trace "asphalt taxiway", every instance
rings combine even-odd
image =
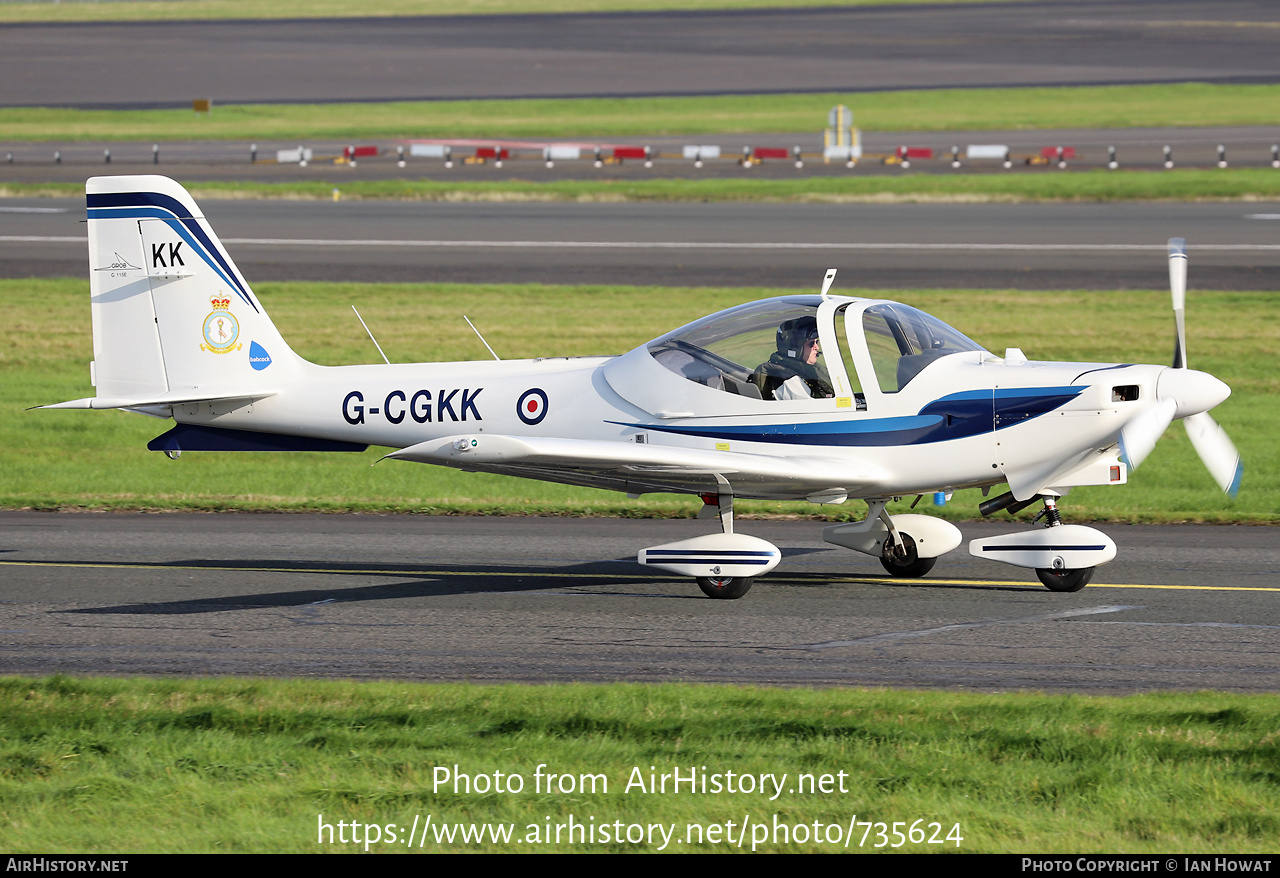
[[[1051,593],[1021,571],[952,552],[923,581],[888,580],[876,560],[822,543],[819,522],[741,521],[739,529],[780,545],[784,563],[740,601],[708,601],[692,583],[636,566],[636,549],[708,531],[707,522],[335,515],[154,515],[0,512],[0,674],[245,675],[475,681],[660,680],[789,685],[878,685],[1122,693],[1158,689],[1273,691],[1280,685],[1280,550],[1269,527],[1106,527],[1120,547],[1119,557],[1078,594]],[[1026,526],[1002,522],[964,525],[967,538]]]
[[[1233,0],[1057,0],[1040,2],[867,6],[848,8],[308,20],[6,25],[0,39],[0,81],[6,82],[2,105],[105,107],[189,106],[195,97],[224,102],[297,102],[480,98],[877,91],[895,89],[1179,82],[1275,82],[1280,74],[1280,14],[1273,4]]]

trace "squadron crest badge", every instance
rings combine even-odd
[[[210,297],[213,309],[203,321],[203,336],[205,343],[199,347],[204,350],[219,354],[223,354],[240,349],[242,345],[238,344],[239,326],[237,319],[229,310],[231,299],[223,295]]]

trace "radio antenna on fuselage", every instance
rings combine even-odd
[[[352,308],[362,325],[387,365],[390,365],[389,359],[386,356],[381,347],[363,319],[354,305],[352,305]]]
[[[463,315],[465,320],[494,358],[496,360],[500,361],[500,358],[487,342],[479,331],[469,319],[466,315]]]

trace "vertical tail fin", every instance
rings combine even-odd
[[[195,391],[243,390],[279,383],[295,374],[304,362],[288,347],[185,188],[162,176],[91,177],[86,184],[96,396],[100,397],[146,399]]]

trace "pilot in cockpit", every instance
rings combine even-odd
[[[754,371],[752,378],[764,399],[785,400],[833,397],[834,393],[827,370],[819,361],[821,353],[817,321],[812,315],[787,320],[780,324],[776,336],[776,352]]]

